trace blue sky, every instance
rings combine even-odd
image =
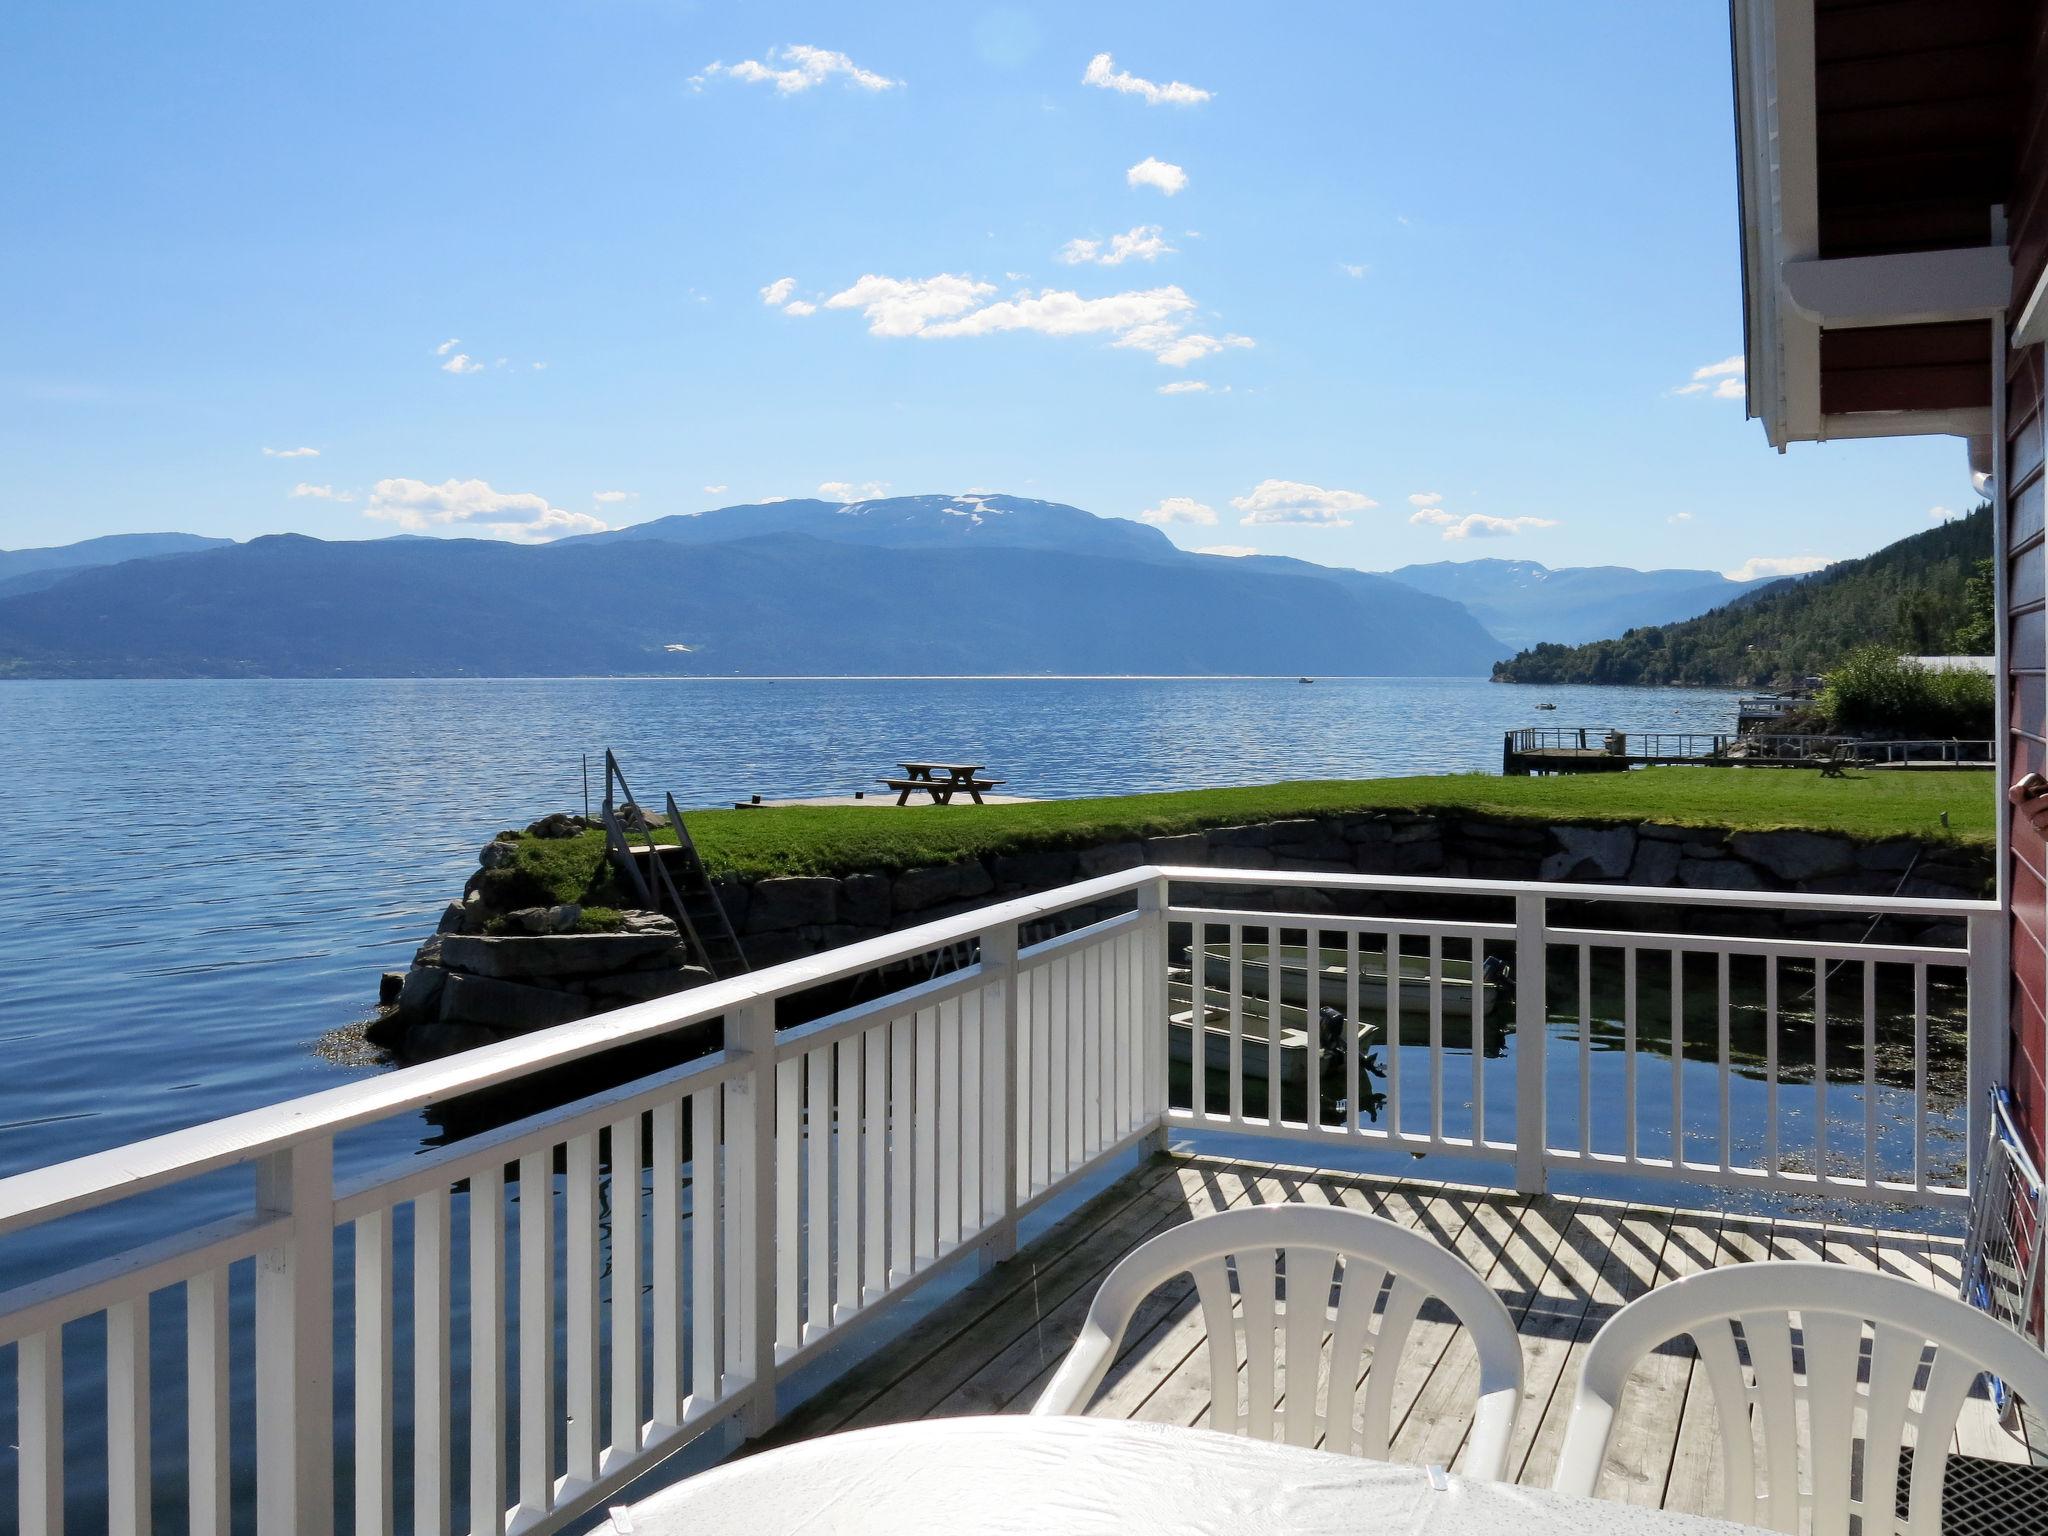
[[[0,25],[0,185],[11,227],[0,247],[0,547],[168,527],[238,537],[288,530],[341,539],[414,531],[527,538],[774,496],[995,489],[1163,523],[1186,548],[1247,548],[1366,568],[1475,556],[1724,568],[1862,554],[1971,503],[1963,447],[1951,438],[1769,450],[1718,365],[1741,349],[1726,6],[1716,4],[1178,5],[775,4],[83,5],[16,0]]]

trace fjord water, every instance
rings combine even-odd
[[[1051,798],[1331,777],[1497,770],[1503,730],[1545,724],[1707,731],[1732,729],[1734,696],[1703,691],[1499,687],[1479,679],[1037,679],[21,682],[0,686],[0,825],[10,829],[0,924],[0,1174],[11,1173],[323,1088],[373,1069],[333,1065],[310,1049],[321,1034],[369,1014],[380,971],[403,968],[496,830],[582,804],[581,756],[613,748],[642,797],[673,791],[685,807],[870,788],[903,757],[984,761],[1014,794]]]

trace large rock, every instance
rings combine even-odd
[[[397,1005],[400,1015],[411,1020],[425,1020],[437,1017],[440,997],[449,973],[437,966],[416,965],[408,971],[402,984]]]
[[[601,1008],[624,1006],[671,995],[709,981],[711,973],[700,967],[691,966],[657,971],[631,972],[582,980],[576,983],[578,991],[594,1000]]]
[[[500,1033],[516,1034],[582,1019],[592,1010],[588,999],[571,993],[485,977],[451,974],[441,994],[440,1022],[480,1024]]]
[[[1164,865],[1198,865],[1207,861],[1210,840],[1202,831],[1184,834],[1151,838],[1144,843],[1144,858],[1146,862]]]
[[[1679,864],[1676,884],[1687,888],[1741,891],[1758,891],[1766,889],[1765,882],[1756,868],[1739,859],[1704,859],[1686,857]]]
[[[827,924],[837,921],[837,901],[841,881],[830,876],[793,876],[764,879],[754,885],[747,915],[747,932],[756,933]]]
[[[1560,826],[1551,830],[1559,848],[1543,860],[1539,868],[1539,878],[1546,881],[1619,880],[1628,874],[1637,844],[1636,831],[1631,825],[1596,827]]]
[[[838,917],[843,924],[859,927],[883,928],[888,924],[892,908],[891,883],[887,876],[871,873],[856,873],[845,877],[839,882]]]
[[[681,962],[685,958],[675,938],[665,934],[592,934],[498,937],[448,934],[442,938],[442,960],[447,969],[481,977],[507,979],[598,974]]]
[[[1134,840],[1083,850],[1077,859],[1078,873],[1083,878],[1092,878],[1136,868],[1144,862],[1143,846]]]
[[[1031,891],[1050,889],[1072,880],[1076,866],[1076,856],[1072,851],[1060,849],[1024,850],[992,860],[992,875],[999,886],[1020,888]]]
[[[1730,847],[1737,857],[1759,865],[1781,880],[1802,882],[1856,867],[1856,847],[1845,839],[1800,831],[1740,832],[1731,839]]]
[[[406,1032],[400,1047],[401,1054],[408,1060],[419,1061],[435,1059],[496,1042],[497,1036],[489,1027],[473,1023],[435,1023],[419,1024]]]
[[[1639,839],[1628,876],[1629,883],[1647,886],[1666,886],[1674,882],[1681,857],[1680,844],[1666,840],[1654,840],[1646,837]]]
[[[618,931],[623,934],[667,937],[672,940],[680,937],[680,930],[674,918],[659,912],[639,910],[629,910],[622,913]]]
[[[900,913],[922,912],[944,904],[971,900],[994,891],[994,880],[979,862],[963,862],[955,864],[907,870],[896,877],[893,889],[893,908]]]

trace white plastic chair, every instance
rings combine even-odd
[[[1292,1444],[1385,1458],[1391,1437],[1393,1393],[1400,1358],[1421,1307],[1435,1297],[1470,1331],[1479,1359],[1478,1399],[1465,1471],[1474,1478],[1500,1478],[1521,1393],[1522,1352],[1513,1320],[1491,1289],[1457,1254],[1387,1219],[1344,1208],[1290,1204],[1243,1209],[1199,1218],[1133,1249],[1105,1278],[1072,1350],[1034,1407],[1035,1415],[1082,1413],[1114,1361],[1120,1341],[1140,1303],[1166,1280],[1191,1272],[1205,1320],[1212,1380],[1211,1427]],[[1316,1391],[1326,1339],[1330,1346],[1326,1393]],[[1276,1407],[1276,1364],[1286,1369],[1286,1399]],[[1372,1356],[1360,1410],[1357,1388],[1367,1348]],[[1234,1316],[1232,1271],[1242,1314]],[[1240,1407],[1240,1358],[1247,1390]],[[1339,1287],[1334,1312],[1329,1304],[1333,1282]]]
[[[1684,1334],[1692,1338],[1715,1401],[1724,1474],[1726,1518],[1785,1532],[1800,1531],[1804,1513],[1812,1536],[1845,1536],[1855,1515],[1865,1536],[1939,1536],[1943,1479],[1957,1418],[1980,1373],[1993,1371],[2024,1398],[2048,1407],[2048,1357],[2007,1326],[1953,1297],[1894,1276],[1817,1262],[1766,1261],[1715,1268],[1658,1288],[1619,1309],[1588,1347],[1554,1482],[1560,1492],[1593,1494],[1627,1379],[1647,1353]],[[1907,1516],[1894,1513],[1901,1454],[1908,1426],[1915,1430]],[[1851,1484],[1861,1442],[1861,1482]],[[1931,1368],[1921,1369],[1929,1345],[1934,1350]]]

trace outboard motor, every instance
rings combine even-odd
[[[1502,990],[1511,992],[1515,985],[1512,963],[1502,954],[1496,951],[1487,954],[1481,968],[1481,981],[1498,987]]]
[[[1327,1061],[1333,1058],[1341,1059],[1344,1052],[1348,1020],[1342,1010],[1332,1005],[1324,1004],[1319,1009],[1319,1043],[1322,1057]]]

